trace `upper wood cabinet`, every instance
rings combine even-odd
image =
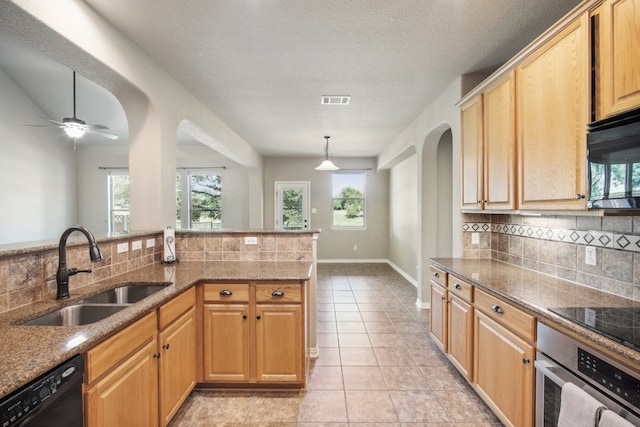
[[[515,177],[516,143],[515,91],[514,72],[512,71],[486,90],[483,95],[483,138],[484,148],[483,152],[484,184],[484,208],[492,210],[499,209],[515,209]]]
[[[517,97],[518,203],[520,209],[586,209],[586,126],[589,120],[589,95],[588,14],[585,13],[568,25],[525,59],[516,69]]]
[[[514,73],[510,72],[478,96],[462,107],[462,184],[462,208],[468,210],[490,210],[515,209],[515,92]]]
[[[640,106],[640,0],[605,0],[601,8],[600,21],[600,54],[601,62],[599,70],[600,96],[603,117],[636,107]]]
[[[480,210],[483,208],[483,168],[482,163],[483,159],[482,150],[483,128],[482,95],[480,95],[462,106],[461,112],[462,132],[462,208]]]

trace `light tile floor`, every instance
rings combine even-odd
[[[447,360],[428,335],[428,311],[416,308],[416,289],[389,266],[382,264],[320,264],[318,268],[318,338],[320,357],[312,362],[306,392],[226,392],[206,390],[194,390],[173,420],[169,427],[240,426],[344,427],[387,426],[417,427],[466,426],[500,426],[500,422]]]

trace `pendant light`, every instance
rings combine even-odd
[[[329,161],[329,151],[328,147],[329,141],[330,136],[325,136],[326,141],[325,148],[324,153],[325,151],[325,156],[323,161],[320,165],[315,168],[315,170],[324,171],[332,171],[339,170],[339,166],[338,168],[330,159]]]

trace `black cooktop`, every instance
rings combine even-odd
[[[551,307],[549,310],[565,318],[603,335],[622,344],[635,350],[640,351],[640,307]]]

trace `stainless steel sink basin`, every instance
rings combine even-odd
[[[90,324],[104,319],[129,306],[129,305],[110,304],[106,305],[86,304],[78,304],[67,306],[29,321],[22,324],[24,325],[47,326],[74,326]]]
[[[123,286],[120,286],[113,289],[107,290],[93,296],[84,299],[84,302],[88,304],[133,304],[153,294],[166,288],[166,285],[127,285]]]

